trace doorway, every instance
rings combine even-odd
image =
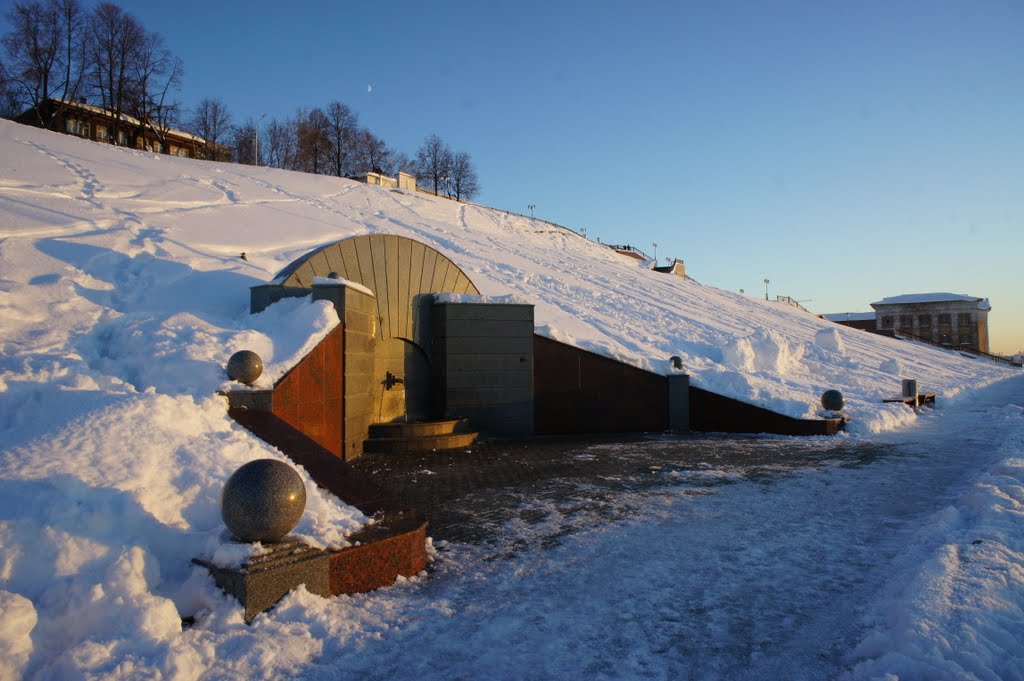
[[[387,338],[377,344],[374,360],[374,398],[375,422],[380,423],[421,421],[431,418],[430,397],[430,364],[426,354],[419,346],[403,338]]]

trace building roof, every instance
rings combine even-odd
[[[979,309],[991,309],[988,299],[962,294],[956,294],[945,292],[935,292],[931,293],[907,294],[885,298],[870,304],[874,307],[878,305],[898,305],[922,303],[957,302],[977,302]]]
[[[823,314],[822,317],[831,321],[837,322],[848,321],[870,321],[876,319],[876,312],[845,312],[843,313],[833,313]]]
[[[112,111],[93,105],[87,103],[56,98],[51,98],[49,101],[62,105],[70,109],[77,109],[81,111],[87,111],[94,114],[102,116],[113,117],[114,113]],[[188,132],[171,128],[163,128],[164,132],[170,134],[202,144],[207,143],[204,139]],[[140,120],[123,112],[120,117],[121,120],[130,124],[142,127]],[[156,127],[156,123],[150,122],[148,127]]]

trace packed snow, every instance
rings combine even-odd
[[[1024,469],[1020,370],[835,325],[798,309],[660,274],[572,232],[502,211],[323,176],[188,160],[101,145],[0,120],[0,659],[0,678],[168,678],[393,677],[415,669],[418,677],[548,677],[759,678],[820,678],[813,665],[857,678],[1021,678]],[[762,482],[725,468],[665,476],[666,494],[629,500],[645,510],[632,520],[578,529],[553,550],[530,549],[514,559],[491,561],[478,547],[452,546],[440,555],[433,577],[416,577],[374,594],[325,600],[299,591],[246,627],[239,606],[188,561],[196,555],[231,564],[260,549],[230,543],[219,516],[219,490],[229,474],[247,460],[283,456],[233,423],[226,414],[224,363],[236,349],[256,350],[267,365],[258,387],[268,387],[339,322],[329,303],[290,298],[250,316],[248,291],[315,246],[365,233],[393,233],[423,241],[448,256],[470,276],[485,300],[533,303],[539,332],[662,374],[671,371],[670,356],[681,357],[695,385],[798,417],[816,418],[820,393],[832,387],[845,393],[850,432],[835,442],[876,443],[909,453],[858,466],[826,466]],[[316,546],[345,546],[345,537],[368,519],[320,489],[301,470],[307,489],[307,511],[295,533]],[[938,393],[940,409],[922,414],[880,400],[898,392],[901,378],[916,378],[923,391]],[[819,623],[843,629],[836,639],[816,633]],[[761,628],[757,608],[780,635]],[[886,504],[865,495],[884,487]],[[858,500],[879,506],[860,515]]]

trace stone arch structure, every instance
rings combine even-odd
[[[435,293],[479,294],[479,290],[462,270],[442,253],[423,243],[406,237],[386,234],[371,234],[353,237],[315,248],[290,264],[275,277],[275,283],[286,288],[311,289],[315,277],[326,277],[334,271],[342,278],[359,283],[375,294],[380,337],[405,339],[426,350],[428,345],[422,337],[423,329],[418,296]]]
[[[431,310],[434,293],[479,294],[479,290],[457,265],[434,248],[410,238],[387,234],[370,234],[348,238],[314,248],[281,270],[271,283],[251,288],[251,309],[254,313],[285,297],[311,295],[332,300],[344,324],[334,369],[325,372],[340,371],[340,388],[343,399],[343,449],[346,457],[355,453],[366,436],[367,424],[432,419],[438,410],[433,393]],[[332,274],[361,285],[373,292],[371,297],[353,287],[316,286],[316,278],[327,278]],[[299,401],[307,391],[296,387]],[[326,412],[335,412],[335,407],[325,407]],[[325,417],[324,424],[336,417]]]

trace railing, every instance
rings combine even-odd
[[[602,244],[616,251],[623,251],[637,254],[646,260],[652,260],[651,256],[648,255],[642,251],[630,245]]]
[[[958,352],[965,353],[984,358],[999,363],[1020,367],[1021,365],[1014,362],[1012,358],[1006,357],[985,352],[969,347],[957,347],[950,344],[940,343],[908,332],[897,330],[893,330],[896,337],[912,340],[938,348]]]
[[[777,301],[786,303],[803,311],[809,314],[813,314],[798,301],[794,299],[789,296],[785,296],[777,295],[776,298]]]

